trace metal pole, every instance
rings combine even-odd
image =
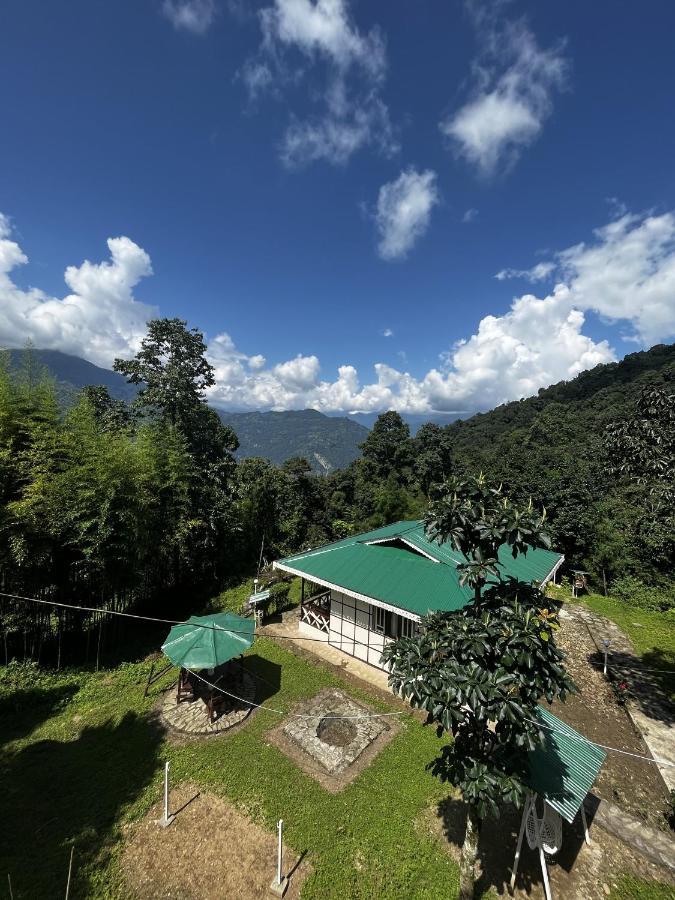
[[[604,661],[603,674],[607,677],[608,659],[608,650],[611,642],[610,639],[603,639],[604,653]]]
[[[169,816],[169,762],[165,761],[164,784],[164,816],[160,821],[161,827],[167,827],[172,823],[175,818],[175,814]]]
[[[277,884],[281,886],[282,880],[282,855],[283,851],[282,846],[283,820],[280,819],[278,823],[278,854],[277,877]]]
[[[67,882],[65,896],[65,900],[68,900],[71,881],[72,867],[73,862],[74,844],[71,847],[71,851],[69,865]]]

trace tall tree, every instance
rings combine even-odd
[[[160,412],[174,425],[182,426],[185,434],[195,412],[204,400],[206,389],[215,383],[214,370],[205,357],[206,349],[202,334],[195,328],[188,329],[185,321],[177,318],[169,319],[165,318],[148,321],[148,333],[141,343],[141,349],[132,360],[115,359],[114,370],[124,375],[130,383],[141,386],[137,399],[138,406]]]
[[[427,713],[429,723],[435,723],[440,737],[445,733],[453,739],[429,766],[437,777],[459,788],[467,805],[467,823],[460,870],[460,899],[473,898],[478,842],[482,820],[488,814],[498,815],[500,806],[507,801],[520,806],[524,797],[528,754],[543,737],[535,721],[537,702],[564,698],[575,687],[563,668],[564,654],[555,646],[556,615],[545,595],[536,586],[501,577],[497,549],[506,543],[515,555],[548,542],[542,527],[542,517],[535,518],[529,506],[521,510],[482,478],[449,482],[428,520],[429,534],[438,539],[450,539],[454,548],[467,556],[462,576],[475,587],[475,599],[459,612],[433,614],[423,619],[417,635],[391,642],[382,653],[393,690]]]
[[[363,465],[369,477],[384,482],[392,473],[400,483],[409,480],[412,461],[412,449],[409,427],[397,412],[390,411],[379,415],[369,435],[361,446]]]

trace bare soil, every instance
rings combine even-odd
[[[141,822],[133,826],[122,857],[122,867],[129,890],[137,900],[167,900],[171,898],[184,900],[255,900],[270,895],[270,885],[276,877],[277,843],[276,835],[266,831],[225,801],[184,782],[172,791],[171,808],[179,812],[169,828],[163,828],[158,824],[163,808],[161,803],[152,808]],[[290,852],[285,850],[283,872],[290,877],[285,897],[294,900],[299,897],[302,883],[309,872],[309,865]]]
[[[673,885],[673,895],[675,899],[675,872],[655,865],[599,827],[590,826],[591,844],[585,845],[581,823],[577,820],[573,826],[563,823],[563,844],[559,853],[547,862],[552,895],[557,900],[605,900],[621,875],[631,874],[643,879],[650,879]],[[517,841],[521,812],[510,808],[503,811],[499,819],[489,819],[484,824],[479,843],[479,875],[476,897],[491,889],[499,895],[509,896],[509,885]],[[443,841],[450,854],[458,861],[464,834],[466,815],[462,802],[449,798],[427,813],[423,823]],[[516,885],[515,897],[542,900],[545,896],[538,853],[530,849],[524,839]]]
[[[552,712],[594,742],[651,757],[650,751],[625,710],[618,702],[610,685],[597,665],[597,649],[587,628],[583,621],[571,615],[563,617],[557,643],[567,654],[566,667],[579,688],[579,693],[569,697],[565,703],[554,703]],[[617,805],[656,828],[667,829],[664,813],[668,800],[668,791],[656,765],[621,754],[607,751],[607,756],[593,789],[598,796]]]

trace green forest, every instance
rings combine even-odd
[[[67,408],[60,401],[57,387],[26,349],[17,371],[6,358],[0,365],[0,583],[3,593],[74,603],[94,611],[76,614],[5,598],[0,601],[4,661],[19,656],[60,658],[62,649],[81,657],[99,621],[96,608],[140,611],[159,616],[189,613],[197,601],[282,555],[400,519],[424,516],[438,484],[449,476],[485,473],[517,498],[545,506],[553,545],[566,555],[568,567],[588,570],[594,588],[656,610],[675,605],[671,584],[675,555],[672,477],[675,442],[675,347],[661,345],[541,391],[538,395],[447,426],[424,424],[414,437],[397,412],[382,413],[364,441],[360,459],[328,475],[315,475],[306,459],[295,457],[278,466],[262,458],[236,459],[237,435],[204,400],[213,377],[202,335],[175,318],[148,322],[148,333],[136,358],[115,361],[115,368],[136,388],[130,401],[113,399],[104,386],[86,386]]]

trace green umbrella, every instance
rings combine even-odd
[[[165,654],[175,665],[191,670],[212,669],[240,655],[253,645],[255,626],[255,621],[228,612],[199,617],[191,616],[187,622],[172,627],[162,649]]]

